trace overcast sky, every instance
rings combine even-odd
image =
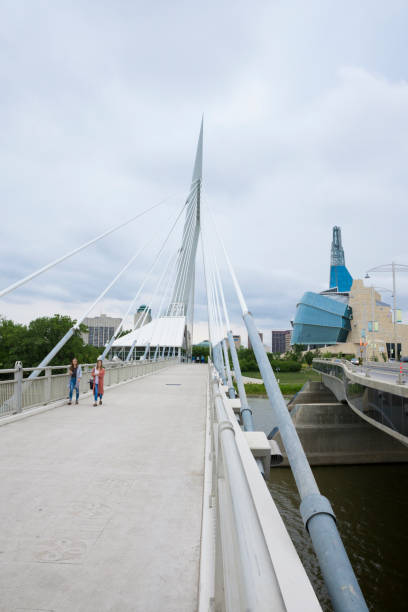
[[[261,330],[287,329],[303,291],[327,289],[332,225],[341,225],[347,265],[354,278],[362,277],[366,269],[394,260],[408,265],[407,225],[408,215],[408,43],[408,5],[406,1],[280,1],[224,2],[54,1],[2,0],[0,22],[0,198],[1,204],[0,287],[4,287],[111,226],[166,197],[171,197],[160,209],[44,275],[0,301],[0,314],[24,323],[37,316],[59,312],[78,317],[126,261],[152,235],[152,239],[136,263],[93,313],[123,314],[189,188],[200,121],[204,112],[204,189],[226,243],[250,307]],[[207,337],[200,256],[197,284],[196,341]],[[408,274],[398,276],[399,304],[408,320]],[[242,329],[234,295],[228,282],[227,295],[235,331]],[[390,276],[375,276],[374,283],[390,287]],[[142,301],[152,299],[153,279]],[[180,239],[176,231],[169,253]]]

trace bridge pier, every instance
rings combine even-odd
[[[408,449],[398,441],[372,426],[359,417],[345,402],[339,402],[331,391],[321,383],[309,381],[298,395],[295,404],[291,409],[291,415],[308,460],[311,465],[334,465],[408,462]],[[279,433],[275,438],[283,450]],[[286,454],[283,452],[284,460],[283,465],[288,465]]]

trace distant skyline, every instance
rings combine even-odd
[[[347,267],[354,278],[363,278],[366,269],[393,261],[408,264],[406,229],[408,206],[408,87],[407,46],[408,5],[403,0],[350,2],[320,1],[283,3],[279,1],[183,3],[95,2],[22,3],[5,0],[0,25],[0,196],[1,200],[0,287],[4,287],[118,222],[171,195],[164,206],[0,301],[0,314],[21,322],[58,312],[78,317],[150,233],[154,239],[112,293],[91,314],[122,315],[151,262],[154,250],[188,191],[201,116],[204,111],[204,200],[210,202],[246,297],[260,330],[286,329],[304,290],[320,291],[328,287],[332,226],[341,226]],[[195,342],[208,337],[200,249],[198,257]],[[225,284],[234,332],[247,339],[230,281]],[[397,276],[398,306],[408,322],[408,275]],[[391,287],[391,277],[375,275],[367,283]],[[150,303],[154,277],[139,303]]]

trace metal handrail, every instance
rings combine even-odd
[[[15,368],[0,370],[0,374],[14,374],[14,378],[0,380],[0,416],[7,416],[11,414],[15,414],[34,407],[61,400],[67,397],[67,386],[69,375],[68,369],[70,365],[42,366],[24,368],[18,361]],[[158,370],[170,362],[178,362],[177,358],[167,357],[154,363],[149,360],[137,361],[126,363],[110,363],[105,365],[106,373],[105,383],[106,387],[134,378],[144,375],[152,370]],[[80,383],[80,393],[89,392],[88,380],[90,367],[94,367],[94,363],[81,364],[83,373]],[[23,376],[37,370],[44,370],[45,374],[34,379]],[[57,370],[66,372],[52,373]]]
[[[246,440],[228,404],[229,400],[223,387],[223,381],[213,364],[209,360],[209,379],[213,469],[211,498],[215,500],[217,510],[215,576],[216,589],[214,595],[215,608],[229,612],[267,612],[271,610],[297,612],[301,609],[305,612],[318,612],[321,608],[313,589],[264,481],[257,467]],[[291,587],[296,582],[296,591]]]

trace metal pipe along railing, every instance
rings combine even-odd
[[[238,552],[235,557],[230,555],[223,560],[224,572],[224,580],[229,576],[233,566],[238,570],[237,581],[233,585],[225,584],[225,595],[228,601],[228,593],[232,587],[234,602],[227,602],[226,610],[235,612],[251,610],[261,612],[266,612],[271,609],[278,610],[286,609],[262,529],[244,471],[239,451],[236,443],[234,429],[225,411],[217,382],[210,379],[214,406],[219,450],[217,460],[222,476],[217,485],[224,491],[223,482],[227,487],[227,491],[219,497],[219,503],[224,504],[228,498],[231,505],[234,538]],[[225,571],[228,566],[230,570]]]
[[[281,392],[251,314],[247,311],[243,317],[254,352],[264,383],[288,458],[301,498],[300,511],[306,528],[311,538],[334,609],[340,612],[353,611],[368,611],[367,606],[337,529],[335,516],[328,499],[321,495]]]

